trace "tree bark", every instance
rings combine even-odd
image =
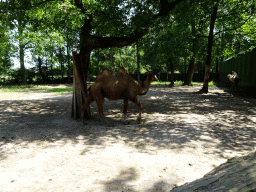
[[[173,189],[169,192],[190,192],[194,191],[207,192],[221,191],[252,192],[256,192],[256,167],[255,163],[256,159],[256,154],[255,152],[245,156],[241,157],[237,157],[227,160],[227,162],[222,164],[211,171],[205,175],[205,176],[190,183],[187,183],[184,185]]]
[[[54,80],[53,75],[53,68],[52,61],[50,65],[51,71],[51,78],[52,84]]]
[[[192,86],[193,73],[194,73],[195,62],[194,55],[190,60],[188,69],[187,73],[186,78],[183,84],[184,85]]]
[[[59,60],[61,68],[61,76],[63,80],[64,71],[63,60],[62,50],[60,46],[59,48]]]
[[[209,78],[210,70],[211,58],[213,42],[213,36],[214,38],[213,32],[216,19],[217,14],[217,10],[218,8],[216,3],[214,6],[213,14],[212,12],[211,17],[210,29],[208,39],[208,46],[207,55],[205,71],[204,82],[202,89],[198,92],[201,93],[208,93],[208,88]]]
[[[73,56],[73,88],[72,105],[72,109],[71,116],[75,119],[81,118],[82,116],[81,108],[85,102],[87,95],[86,91],[87,87],[87,82],[86,82],[88,66],[90,61],[87,59],[91,56],[79,54],[75,51],[72,52]],[[85,116],[83,117],[87,119],[90,118],[90,107],[89,110],[85,112]]]
[[[67,41],[67,57],[68,61],[67,64],[68,64],[67,68],[68,82],[70,85],[71,81],[70,67],[70,58],[69,49],[69,45]]]
[[[26,82],[26,76],[25,72],[24,57],[24,51],[25,47],[21,42],[20,40],[19,43],[20,62],[21,76],[22,84],[24,84],[25,86]]]
[[[136,43],[137,51],[137,75],[138,81],[140,84],[140,57],[138,49],[138,42]]]
[[[195,66],[195,56],[197,52],[196,41],[197,40],[193,40],[192,50],[192,54],[193,54],[192,58],[190,58],[189,67],[188,69],[186,78],[183,85],[187,85],[191,86],[192,84],[193,75]],[[196,36],[196,33],[195,22],[192,18],[191,22],[192,32],[193,36]]]
[[[23,17],[23,19],[18,17],[18,27],[17,25],[19,37],[20,38],[19,41],[19,52],[20,62],[21,76],[22,84],[27,84],[26,79],[25,67],[24,62],[24,51],[26,47],[24,43],[21,41],[24,40],[22,36],[24,28],[26,25],[27,21],[24,18],[26,17]],[[17,12],[20,14],[23,15],[25,15],[25,14],[24,10],[21,10]]]
[[[45,83],[46,81],[44,73],[43,75],[42,66],[42,60],[39,56],[38,58],[38,66],[40,75],[42,78],[42,82]]]
[[[170,87],[174,86],[174,66],[172,61],[170,58],[170,66],[171,74],[171,78],[170,82],[171,82],[169,86],[172,86]]]
[[[51,71],[52,79],[52,83],[54,81],[53,76],[52,63],[52,59],[51,61]],[[53,56],[53,50],[51,53],[51,59]]]

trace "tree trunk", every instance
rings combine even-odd
[[[140,62],[139,64],[140,60],[140,57],[138,49],[138,42],[136,43],[137,47],[137,74],[139,84],[140,82]]]
[[[49,79],[48,66],[47,59],[46,62],[45,61],[47,71],[45,72],[46,74],[45,73],[46,81],[50,80]],[[47,81],[47,83],[48,83],[48,82]]]
[[[63,59],[62,50],[60,46],[59,49],[59,59],[61,67],[61,76],[63,80],[64,67],[63,64]]]
[[[53,77],[53,66],[51,62],[50,66],[51,70],[51,78],[52,84],[54,80]]]
[[[40,75],[42,78],[42,82],[45,83],[46,81],[45,77],[42,70],[42,60],[39,56],[38,59],[38,66]]]
[[[52,59],[51,61],[51,71],[52,83],[54,81],[54,77],[52,76],[54,76],[53,72],[53,68]],[[53,52],[51,52],[51,59],[53,56]]]
[[[20,42],[22,41],[19,41],[19,50],[20,54],[19,52],[20,58],[20,62],[21,76],[22,84],[24,84],[25,86],[26,82],[26,76],[25,72],[24,57],[24,50],[25,46]]]
[[[189,67],[187,73],[186,78],[183,85],[187,85],[191,86],[192,84],[193,75],[195,66],[195,56],[197,52],[196,42],[195,41],[197,40],[193,40],[192,45],[192,50],[191,50],[193,55],[191,59],[190,58]],[[196,36],[196,33],[195,22],[192,18],[191,23],[192,32],[193,36]]]
[[[70,58],[69,49],[69,45],[67,42],[67,51],[68,65],[67,73],[68,77],[68,83],[70,84],[71,83],[71,79],[70,68]]]
[[[215,4],[213,13],[211,14],[211,18],[210,29],[208,39],[208,46],[207,55],[205,71],[204,82],[202,89],[198,92],[201,93],[208,93],[208,88],[209,78],[210,70],[211,58],[213,42],[213,32],[216,19],[217,13],[217,4]]]
[[[87,87],[87,80],[86,82],[87,76],[87,71],[89,66],[90,58],[90,51],[86,54],[79,54],[75,51],[72,52],[73,56],[73,88],[72,105],[72,109],[71,116],[75,119],[81,118],[82,116],[81,107],[84,105],[87,95],[86,91]],[[90,113],[90,107],[89,110],[84,113],[85,114],[84,118],[86,119],[90,118],[91,114]]]
[[[171,78],[170,82],[171,82],[169,86],[172,86],[170,87],[174,86],[174,66],[172,60],[170,60],[170,64],[171,74]]]
[[[195,60],[193,56],[190,60],[189,65],[189,67],[187,73],[186,78],[183,84],[184,85],[192,86],[192,81],[194,70],[195,64]]]
[[[27,84],[26,81],[25,67],[24,62],[24,55],[25,45],[22,41],[23,39],[22,34],[23,36],[23,29],[25,28],[26,22],[26,21],[19,17],[18,18],[18,29],[19,39],[20,37],[19,42],[19,52],[20,62],[21,78],[22,84]],[[20,14],[24,16],[24,10],[21,10],[17,12],[21,13]]]

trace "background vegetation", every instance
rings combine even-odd
[[[156,73],[163,72],[167,73],[174,72],[188,73],[189,67],[193,65],[193,72],[204,73],[209,49],[209,34],[213,9],[217,8],[216,20],[214,24],[211,61],[210,66],[210,72],[218,72],[218,67],[222,61],[241,52],[248,52],[256,46],[256,32],[255,1],[218,0],[192,1],[187,0],[177,5],[174,10],[170,12],[169,16],[156,20],[150,27],[147,32],[138,42],[131,45],[117,48],[94,49],[91,53],[90,65],[88,79],[92,80],[96,77],[97,71],[106,67],[116,72],[119,67],[124,66],[129,73],[136,73],[139,64],[141,73],[151,70]],[[75,5],[77,1],[69,0],[42,1],[36,0],[19,1],[15,0],[2,0],[0,4],[0,80],[1,84],[22,84],[24,75],[27,84],[58,83],[72,83],[72,51],[80,48],[80,31],[85,16],[81,14]],[[159,9],[159,3],[154,1],[98,1],[82,0],[83,5],[94,15],[92,23],[92,34],[107,37],[130,33],[124,27],[128,22],[131,30],[137,28],[155,12]],[[14,64],[19,67],[14,69]]]

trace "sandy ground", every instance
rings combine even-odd
[[[83,125],[80,120],[71,119],[71,94],[60,95],[45,93],[31,93],[19,98],[13,95],[6,99],[0,101],[0,191],[6,192],[63,191],[83,191],[112,192],[131,191],[135,192],[140,191],[168,191],[175,187],[199,178],[231,157],[244,155],[256,149],[256,99],[234,96],[220,88],[210,86],[210,93],[201,95],[194,93],[202,87],[188,87],[176,86],[172,88],[155,86],[150,88],[147,94],[139,98],[145,108],[142,124],[138,124],[134,121],[138,115],[138,109],[133,103],[129,102],[128,113],[128,123],[124,123],[121,113],[123,101],[111,101],[105,100],[104,112],[108,120],[113,123],[115,127],[106,127],[99,117],[95,102],[91,106],[93,120],[87,121],[89,125]]]

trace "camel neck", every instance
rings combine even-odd
[[[149,89],[150,85],[150,81],[149,76],[148,74],[146,78],[141,84],[141,92],[140,90],[141,95],[142,95],[146,94]]]

